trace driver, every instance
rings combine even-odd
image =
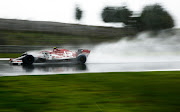
[[[57,47],[54,47],[53,50],[53,52],[57,52],[58,51]]]

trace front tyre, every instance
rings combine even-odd
[[[87,59],[85,55],[79,55],[77,58],[78,63],[83,64],[85,63]]]
[[[27,55],[22,59],[23,65],[32,65],[34,61],[34,57],[31,55]]]

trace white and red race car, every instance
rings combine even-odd
[[[52,50],[45,50],[39,51],[35,53],[27,52],[22,54],[20,57],[16,58],[10,58],[9,63],[15,65],[32,65],[34,63],[43,63],[56,62],[54,63],[59,62],[63,62],[78,63],[83,64],[85,63],[90,52],[90,50],[84,49],[78,49],[78,51],[72,51],[65,49],[59,49],[55,48]]]

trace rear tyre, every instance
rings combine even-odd
[[[23,65],[32,65],[34,61],[34,57],[31,55],[27,55],[22,59]]]
[[[79,55],[77,58],[78,63],[83,64],[85,63],[87,59],[85,55]]]

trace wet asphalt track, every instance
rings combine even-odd
[[[120,63],[116,64],[104,63],[103,64],[97,63],[87,63],[83,65],[73,64],[35,64],[31,66],[17,66],[11,65],[7,62],[9,61],[2,61],[1,59],[0,64],[0,76],[7,76],[26,75],[38,75],[57,74],[61,74],[80,73],[85,73],[104,72],[124,72],[143,71],[171,71],[180,70],[180,62],[142,62],[138,63],[134,62],[128,63]]]

